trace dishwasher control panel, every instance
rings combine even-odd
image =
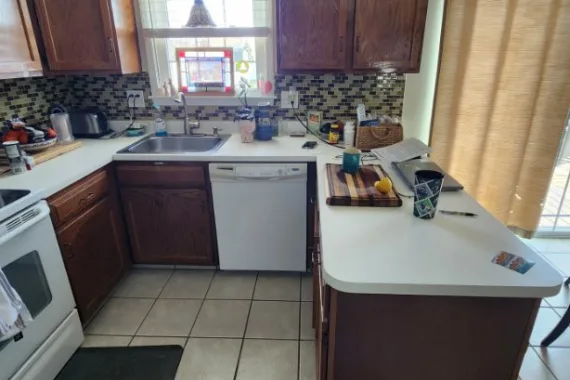
[[[307,173],[307,164],[210,164],[210,175],[213,180],[216,177],[222,177],[226,178],[230,177],[237,178],[257,178],[261,179],[266,178],[295,177],[306,177]]]

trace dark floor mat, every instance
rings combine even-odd
[[[149,346],[147,347],[111,347],[79,348],[55,379],[57,380],[161,380],[174,380],[183,351],[182,346]]]

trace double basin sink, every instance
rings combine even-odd
[[[170,136],[160,137],[150,136],[127,147],[117,153],[148,154],[196,153],[203,152],[212,153],[216,151],[229,139],[230,135],[221,135],[217,136],[205,135],[180,135],[176,136]]]

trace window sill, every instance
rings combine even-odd
[[[230,96],[186,96],[186,101],[188,106],[241,106],[243,105],[238,97]],[[247,97],[248,106],[256,106],[260,103],[268,102],[273,106],[276,98],[273,94],[264,95],[260,94],[252,94]],[[154,105],[165,106],[181,106],[181,103],[170,97],[151,96]]]

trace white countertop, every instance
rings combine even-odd
[[[29,200],[36,200],[50,196],[114,160],[236,162],[317,162],[324,279],[335,289],[346,292],[394,294],[486,296],[495,297],[547,297],[558,293],[562,280],[562,276],[465,193],[445,193],[440,198],[440,209],[470,211],[479,214],[478,218],[439,215],[432,221],[421,220],[412,216],[411,200],[404,199],[402,208],[374,208],[327,206],[324,192],[324,163],[335,162],[335,156],[341,154],[342,150],[321,144],[312,150],[301,149],[302,143],[313,138],[280,137],[268,142],[241,143],[239,135],[234,135],[214,154],[197,153],[181,154],[115,154],[140,138],[125,137],[108,140],[95,140],[83,139],[83,147],[39,165],[25,174],[0,176],[0,189],[27,189],[32,191]],[[506,269],[491,263],[491,258],[502,249],[537,262],[535,266],[524,275]],[[404,193],[411,193],[401,183],[398,177],[387,168],[397,188]]]
[[[465,192],[445,192],[439,198],[438,209],[470,212],[478,214],[476,218],[438,214],[433,220],[423,220],[412,216],[413,199],[403,198],[403,206],[398,208],[330,206],[326,204],[325,188],[326,184],[325,164],[332,161],[325,157],[317,157],[317,167],[323,271],[324,280],[335,289],[351,293],[463,296],[543,298],[557,294],[563,281],[561,275]],[[492,263],[492,258],[502,250],[524,257],[537,263],[525,274],[521,274]],[[403,195],[413,194],[390,168],[386,168],[396,187]]]

